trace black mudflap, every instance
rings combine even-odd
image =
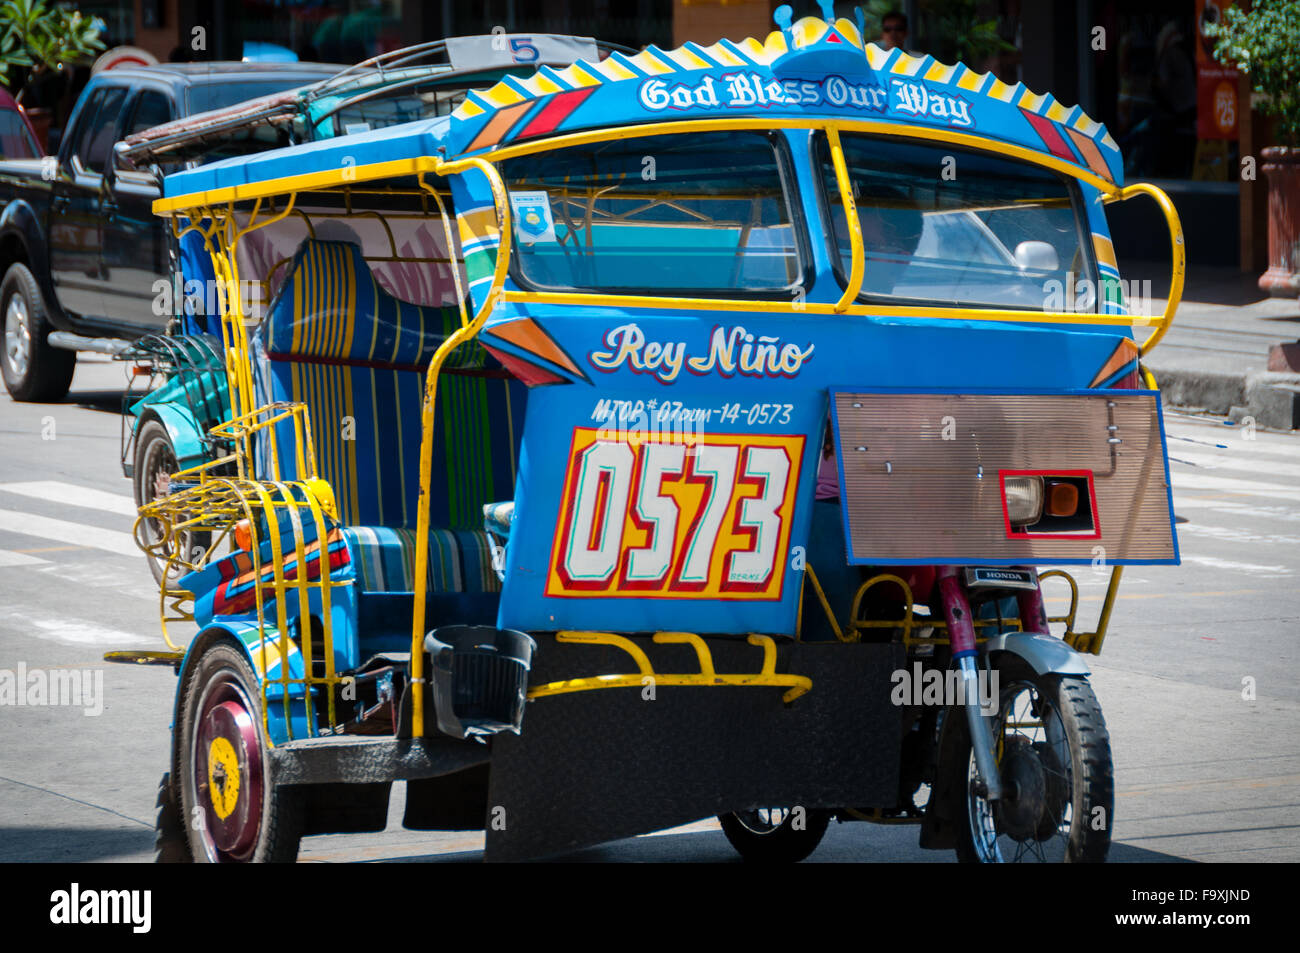
[[[779,646],[776,672],[808,675],[813,689],[787,706],[782,700],[784,689],[772,687],[653,687],[616,688],[539,698],[527,704],[521,736],[502,734],[493,738],[487,819],[486,860],[515,860],[540,857],[670,827],[722,813],[766,806],[833,807],[891,805],[897,800],[901,709],[889,702],[890,673],[903,667],[903,647],[889,644],[789,643]],[[617,648],[557,643],[553,636],[541,635],[529,685],[588,675],[629,673],[637,670],[629,655]],[[741,640],[710,638],[717,673],[757,673],[762,665],[762,650]],[[695,651],[686,645],[661,645],[637,638],[658,673],[699,672]]]

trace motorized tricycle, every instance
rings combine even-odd
[[[1085,657],[1100,651],[1124,565],[1178,561],[1158,390],[1139,360],[1169,327],[1182,285],[1182,238],[1171,203],[1157,188],[1123,184],[1120,154],[1104,128],[1079,110],[969,69],[864,43],[862,20],[793,19],[783,7],[768,38],[611,55],[470,92],[452,115],[231,160],[171,175],[155,210],[204,242],[224,287],[221,338],[232,413],[210,430],[231,452],[170,476],[168,491],[140,509],[163,530],[146,543],[172,565],[161,592],[164,621],[193,619],[198,635],[162,658],[178,670],[170,770],[159,791],[159,853],[163,860],[292,860],[304,834],[384,829],[393,781],[406,781],[406,828],[485,830],[487,859],[535,858],[714,816],[746,859],[795,860],[810,854],[832,820],[919,824],[921,844],[977,861],[1103,861],[1115,818],[1111,750]],[[1106,223],[1106,203],[1150,194],[1168,218],[1175,273],[1167,310],[1156,319],[1128,311]],[[1071,564],[1111,571],[1096,630],[1077,627],[1078,586],[1065,572],[1034,567]],[[1068,611],[1049,617],[1041,586],[1050,578],[1071,592]],[[186,532],[211,540],[196,554],[166,542]],[[244,283],[258,287],[265,311],[246,307]]]

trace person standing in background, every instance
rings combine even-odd
[[[899,47],[906,49],[905,45],[908,31],[908,19],[902,12],[895,10],[887,13],[881,18],[881,36],[877,42],[880,47],[887,51]]]

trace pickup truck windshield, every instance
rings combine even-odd
[[[786,298],[804,272],[781,170],[782,160],[772,139],[761,132],[644,137],[603,142],[515,158],[504,163],[504,177],[510,192],[516,232],[515,273],[521,284],[541,290],[576,290],[622,292],[747,293]]]
[[[297,75],[278,80],[246,81],[242,82],[228,81],[192,85],[187,91],[188,111],[190,115],[231,106],[245,101],[306,85],[312,82],[311,76]],[[228,78],[230,74],[218,74]]]
[[[1051,171],[1030,164],[962,149],[844,134],[842,141],[866,251],[862,297],[941,303],[945,305],[1044,310],[1068,283],[1087,277],[1097,287],[1075,208],[1073,185]],[[820,171],[824,194],[834,228],[834,249],[842,283],[852,264],[844,210],[825,138],[819,144]],[[1080,310],[1093,310],[1095,298],[1078,301]]]

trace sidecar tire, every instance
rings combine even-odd
[[[830,820],[830,812],[823,810],[807,810],[805,827],[800,831],[792,827],[793,814],[789,815],[775,828],[767,832],[757,832],[734,813],[718,816],[723,831],[732,846],[747,863],[786,864],[802,861],[814,852],[823,838]]]
[[[191,853],[197,862],[295,862],[299,847],[303,822],[301,798],[296,790],[275,784],[263,733],[260,686],[240,647],[223,640],[207,647],[186,678],[181,705],[180,786],[182,817],[200,820],[185,827]]]

